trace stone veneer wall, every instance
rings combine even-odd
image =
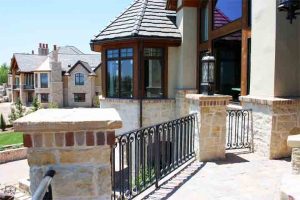
[[[243,108],[249,109],[253,109],[253,122],[254,144],[254,150],[260,154],[271,159],[286,157],[291,156],[291,149],[287,145],[287,139],[289,135],[299,134],[300,128],[300,99],[269,98],[260,98],[248,96],[240,98]]]
[[[95,89],[93,85],[92,87],[93,83],[94,85],[93,76],[88,75],[91,74],[79,64],[71,71],[69,78],[68,76],[68,106],[71,107],[91,107],[92,105],[92,100],[95,95]],[[75,85],[75,75],[76,73],[80,73],[84,74],[84,85]],[[75,102],[74,99],[74,93],[85,93],[85,102]]]
[[[120,115],[123,122],[123,128],[116,131],[117,135],[140,128],[140,101],[135,99],[117,99],[108,98],[104,99],[100,99],[100,108],[113,108],[117,110]],[[143,100],[143,119],[142,117],[143,123],[143,127],[152,125],[163,122],[168,121],[175,119],[175,99],[150,99],[148,100]]]

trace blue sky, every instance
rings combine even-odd
[[[74,45],[84,52],[90,53],[89,42],[96,34],[130,5],[134,0],[1,0],[0,9],[0,64],[5,62],[9,64],[13,53],[15,52],[24,53],[29,53],[33,50],[37,52],[38,43],[49,43],[51,50],[54,43],[60,46],[67,45]]]

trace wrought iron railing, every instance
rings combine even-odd
[[[28,90],[33,90],[34,89],[34,85],[23,85],[23,89]]]
[[[154,184],[158,188],[158,181],[169,174],[194,157],[194,139],[197,114],[193,114],[182,118],[152,126],[136,130],[117,137],[112,152],[112,183],[113,189],[112,199],[130,199],[136,196]]]
[[[54,176],[56,172],[53,170],[48,170],[45,175],[44,177],[41,181],[38,187],[32,197],[32,200],[51,200],[53,199],[52,192],[51,183]]]
[[[227,110],[227,131],[226,148],[227,150],[234,149],[248,149],[252,150],[253,144],[253,129],[252,110],[250,109],[235,109],[231,110]]]

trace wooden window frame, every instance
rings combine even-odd
[[[142,80],[142,91],[143,99],[164,99],[167,97],[165,93],[166,93],[166,90],[165,83],[166,85],[165,78],[167,76],[166,72],[165,68],[166,69],[165,65],[166,61],[165,50],[167,48],[159,47],[146,47],[148,46],[144,47],[142,57],[143,57]],[[161,75],[161,81],[162,83],[161,88],[163,95],[162,93],[162,97],[147,97],[145,83],[145,65],[144,65],[146,60],[150,60],[151,59],[156,60],[160,60],[162,64]],[[161,49],[162,51],[162,55],[160,56],[145,56],[144,51],[144,49],[148,49],[146,48],[155,49]]]
[[[129,99],[135,98],[134,97],[134,91],[132,91],[132,98],[128,97],[122,97],[121,94],[121,81],[122,77],[121,68],[121,61],[124,60],[130,60],[130,58],[133,62],[133,66],[132,64],[133,70],[132,68],[133,73],[132,75],[133,89],[134,87],[134,52],[135,54],[134,48],[130,47],[124,47],[120,48],[110,48],[106,49],[105,53],[106,61],[105,59],[106,64],[106,67],[108,66],[107,63],[110,61],[118,61],[118,72],[119,72],[118,76],[118,80],[119,88],[118,95],[115,97],[107,97],[110,98]],[[121,50],[124,49],[132,49],[133,54],[132,56],[122,57],[121,54]],[[111,50],[118,50],[118,58],[108,58],[107,53],[107,52]],[[107,81],[106,83],[106,89],[105,91],[107,92],[108,88]],[[107,70],[106,68],[105,74],[106,78],[107,76]],[[108,96],[107,93],[106,93],[106,96]]]
[[[242,31],[242,35],[241,64],[241,96],[247,95],[248,81],[247,79],[248,75],[248,39],[251,38],[251,24],[249,24],[249,13],[252,9],[249,9],[249,0],[243,0],[242,5],[242,17],[236,20],[217,29],[213,29],[213,18],[214,10],[213,5],[215,0],[208,0],[206,4],[201,4],[198,8],[198,32],[197,36],[198,40],[198,48],[197,71],[197,88],[200,93],[201,70],[199,65],[201,64],[201,57],[200,59],[201,52],[207,51],[209,52],[213,52],[213,42],[214,40],[225,36],[238,31]],[[206,6],[208,3],[208,14],[209,12],[208,20],[208,24],[209,28],[208,33],[208,40],[202,43],[200,38],[201,32],[200,33],[201,21],[201,8]]]

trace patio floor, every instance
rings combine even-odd
[[[281,179],[283,175],[291,171],[290,159],[276,160],[270,160],[260,157],[255,154],[227,154],[227,160],[220,162],[214,162],[202,163],[195,161],[190,164],[183,170],[179,174],[175,175],[161,186],[161,187],[149,194],[145,199],[159,199],[182,200],[254,200],[275,200],[279,199],[279,192]]]

